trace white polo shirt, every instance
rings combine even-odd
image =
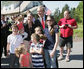
[[[10,43],[10,53],[14,53],[13,54],[15,53],[15,48],[17,48],[22,42],[23,44],[23,39],[21,35],[16,35],[10,34],[7,38],[7,42]]]

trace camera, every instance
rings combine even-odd
[[[64,24],[67,26],[68,26],[68,24]]]

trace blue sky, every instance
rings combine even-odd
[[[53,12],[54,12],[56,8],[59,8],[60,12],[62,9],[65,5],[65,4],[69,4],[68,5],[70,9],[72,8],[76,8],[78,5],[80,1],[43,1],[43,5],[44,3],[47,7],[49,9]]]

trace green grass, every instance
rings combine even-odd
[[[74,29],[74,33],[73,37],[75,38],[76,36],[80,38],[83,38],[83,23],[78,23],[78,28],[76,29]]]

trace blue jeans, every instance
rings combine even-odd
[[[46,64],[46,67],[49,68],[57,68],[56,63],[56,53],[55,51],[54,57],[51,58],[50,55],[50,53],[53,51],[51,50],[44,49],[44,56]]]

